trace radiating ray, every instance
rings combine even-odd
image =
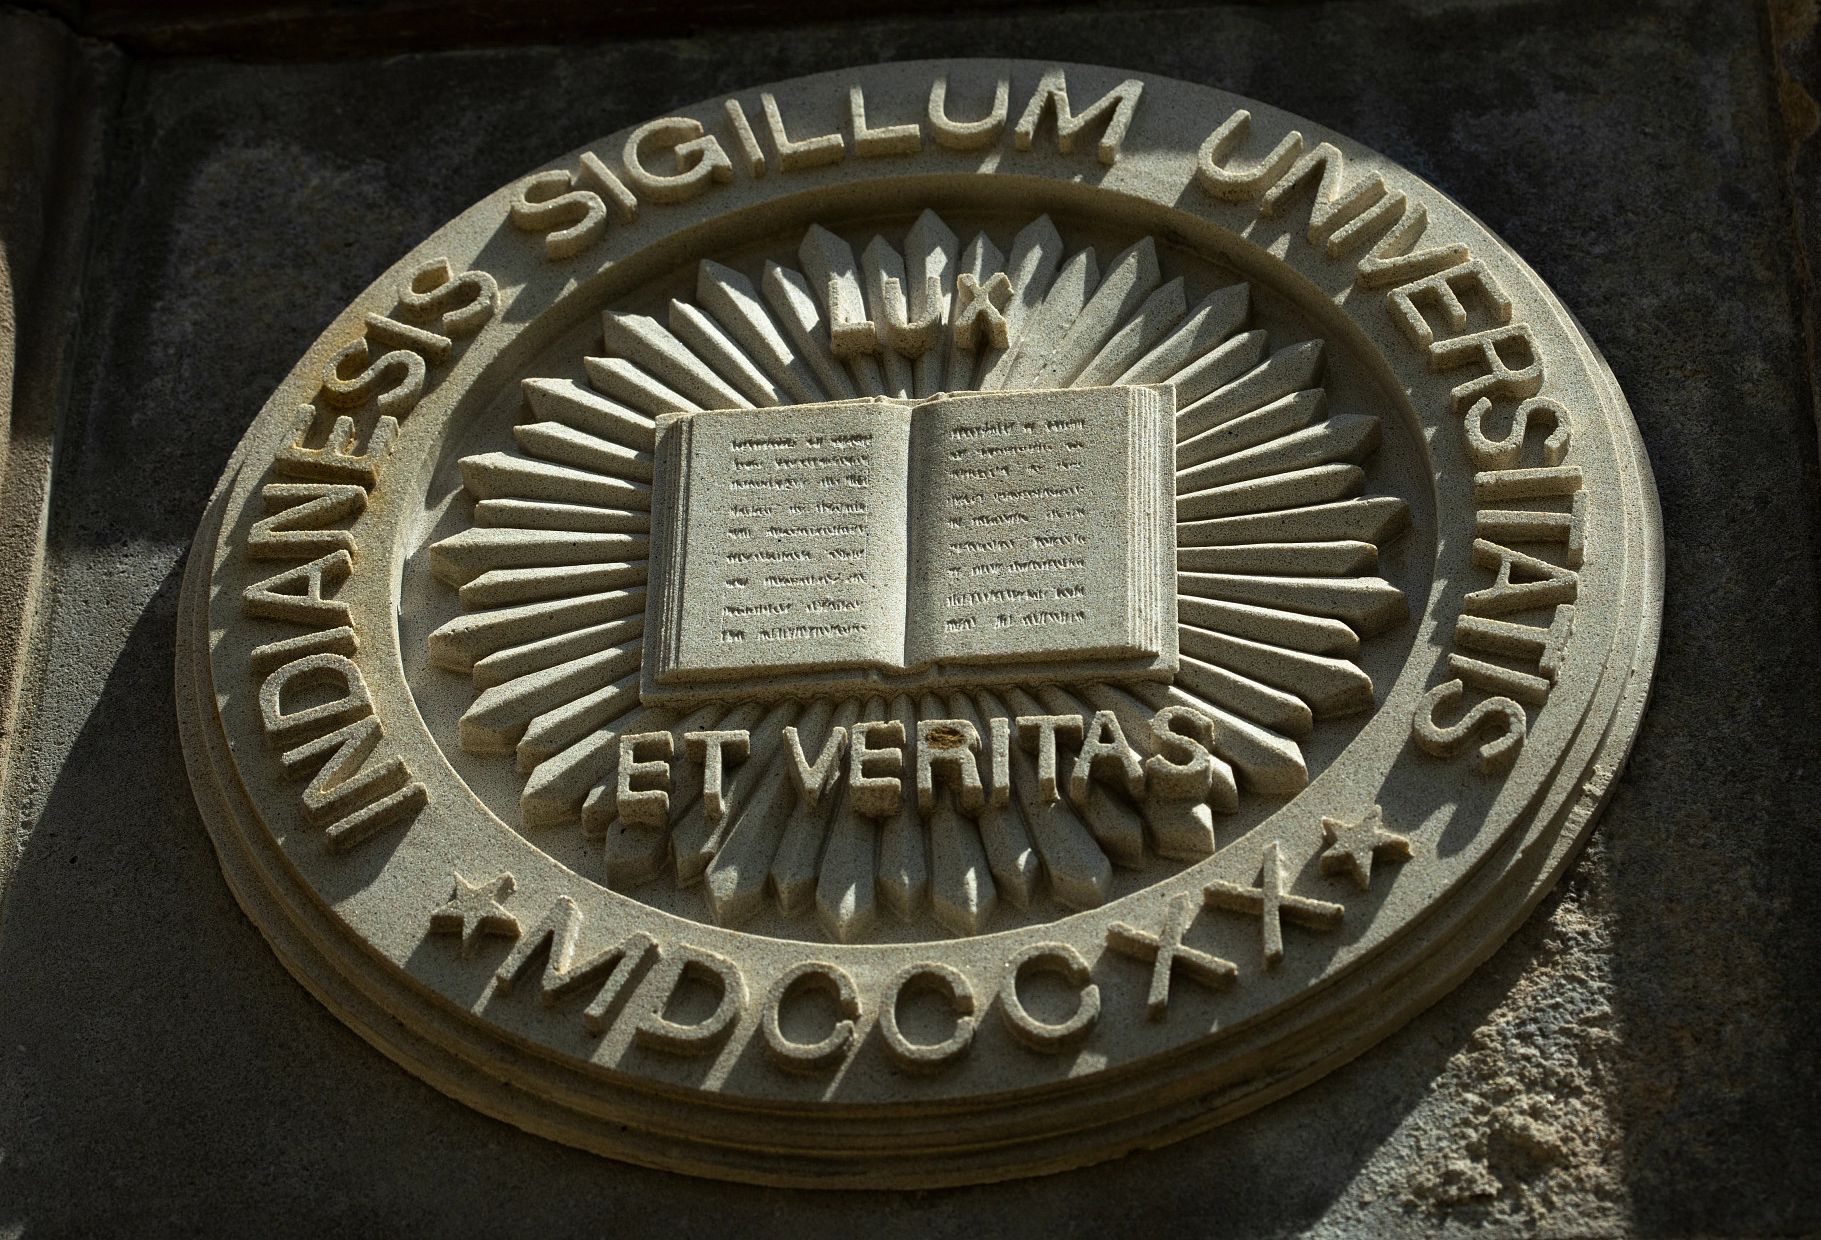
[[[463,749],[478,753],[510,753],[531,719],[603,687],[639,669],[643,642],[638,639],[625,645],[590,654],[515,679],[482,692],[460,719],[460,736]]]
[[[511,647],[477,661],[473,666],[472,677],[475,688],[484,690],[524,675],[640,638],[644,627],[644,616],[640,614],[564,632],[551,637]]]
[[[431,546],[431,567],[434,577],[457,588],[494,569],[581,565],[596,562],[642,560],[648,557],[649,539],[643,535],[633,535],[527,529],[470,527]]]
[[[1357,415],[1335,415],[1317,424],[1270,441],[1178,472],[1178,486],[1188,490],[1201,490],[1333,463],[1359,463],[1377,449],[1381,425],[1376,417]],[[1180,448],[1191,448],[1192,444],[1179,445],[1179,466],[1182,455]]]
[[[973,821],[959,811],[951,797],[940,800],[928,821],[930,836],[930,896],[932,913],[937,922],[956,934],[973,935],[983,932],[997,907],[997,889]]]
[[[1364,471],[1354,465],[1332,464],[1177,495],[1176,512],[1179,523],[1280,509],[1326,503],[1348,497],[1364,485]]]
[[[897,249],[881,237],[875,236],[861,254],[861,287],[866,306],[866,316],[882,331],[888,320],[909,321],[904,258]],[[911,395],[914,382],[912,363],[893,347],[881,347],[878,354],[885,395],[903,398]],[[885,285],[888,278],[897,289],[888,303]]]
[[[1299,747],[1291,740],[1228,712],[1177,685],[1144,684],[1131,687],[1133,694],[1156,708],[1171,704],[1187,706],[1200,711],[1215,722],[1214,749],[1244,779],[1246,786],[1261,794],[1291,795],[1308,784],[1308,773]]]
[[[1086,797],[1077,798],[1070,794],[1070,801],[1110,861],[1128,869],[1140,866],[1144,863],[1143,829],[1136,811],[1094,780]],[[1080,715],[1086,725],[1094,713],[1093,708],[1084,705],[1073,693],[1059,686],[1047,685],[1036,688],[1035,693],[1047,713]]]
[[[785,760],[774,760],[741,804],[736,804],[724,840],[705,872],[709,900],[718,924],[732,926],[746,921],[762,907],[771,864],[797,796]],[[796,723],[807,747],[818,747],[827,734],[834,703],[820,699],[806,706]]]
[[[876,823],[853,813],[851,789],[844,785],[838,790],[829,820],[827,839],[815,878],[815,909],[819,922],[834,941],[846,943],[855,942],[865,937],[877,921],[876,878]]]
[[[590,469],[613,476],[648,483],[653,478],[653,459],[649,451],[630,449],[614,442],[573,428],[561,422],[520,423],[512,429],[515,439],[522,452],[548,461]]]
[[[1177,556],[1178,569],[1188,571],[1327,576],[1349,576],[1370,573],[1376,565],[1377,549],[1371,543],[1339,541],[1333,542],[1255,544],[1179,549]]]
[[[1265,362],[1209,394],[1179,407],[1177,419],[1177,439],[1181,442],[1292,393],[1315,385],[1322,361],[1322,342],[1318,339],[1291,345],[1276,351]]]
[[[881,901],[901,920],[911,920],[928,894],[929,868],[922,823],[915,808],[913,796],[901,797],[897,811],[879,821],[878,860],[878,888]],[[912,753],[916,728],[916,708],[908,696],[901,695],[893,699],[886,718],[896,718],[905,728],[907,753]],[[914,771],[904,771],[900,777],[914,779]]]
[[[509,647],[552,636],[579,627],[645,611],[645,590],[612,591],[576,598],[548,601],[454,617],[429,635],[430,660],[439,667],[467,674],[476,660]]]
[[[611,889],[625,891],[634,889],[656,878],[662,873],[670,842],[666,833],[643,827],[632,827],[615,817],[603,830],[603,870],[606,883]]]
[[[838,797],[829,796],[813,811],[799,803],[789,816],[770,864],[770,885],[779,908],[788,915],[805,910],[812,900],[817,876],[817,864]],[[825,734],[835,728],[849,727],[859,716],[860,702],[850,699],[837,704]],[[805,750],[813,743],[819,748],[823,737],[806,737]]]
[[[1357,540],[1383,547],[1409,526],[1409,510],[1402,500],[1388,496],[1372,496],[1318,505],[1177,524],[1177,542],[1179,547],[1264,543]]]
[[[1157,287],[1159,272],[1155,241],[1147,236],[1115,257],[1099,283],[1089,283],[1092,294],[1079,311],[1066,323],[1052,345],[1042,354],[1025,353],[1017,364],[1012,382],[1021,387],[1052,388],[1068,386],[1097,353],[1135,313]]]
[[[646,510],[650,509],[651,489],[649,485],[499,452],[464,457],[459,464],[467,491],[480,500],[514,498]]]
[[[698,411],[701,406],[623,357],[589,357],[583,358],[584,368],[591,384],[599,390],[654,418],[665,414]]]
[[[992,804],[991,799],[976,817],[975,825],[997,889],[1018,909],[1027,908],[1040,874],[1040,861],[1025,829],[1022,818],[1015,806]],[[966,695],[954,694],[947,698],[947,709],[951,717],[966,719],[974,725],[982,739],[981,769],[983,781],[990,786],[992,781],[988,715],[982,707]]]
[[[845,352],[835,334],[835,325],[869,322],[863,287],[851,245],[819,225],[812,225],[801,242],[798,253],[803,272],[816,303],[827,317],[831,350],[844,360],[854,385],[861,395],[883,395],[886,391],[885,379],[877,358],[872,351]],[[876,337],[869,348],[877,349]]]
[[[460,588],[459,597],[465,606],[477,608],[495,607],[574,595],[645,586],[648,578],[648,563],[641,559],[632,561],[500,569],[493,569],[481,574]]]
[[[877,914],[876,822],[853,812],[851,778],[842,782],[830,820],[829,831],[816,881],[816,912],[825,930],[838,942],[854,942],[867,933],[875,923]],[[867,699],[856,717],[863,722],[885,718],[885,702],[880,698]]]
[[[609,312],[602,315],[604,345],[608,355],[624,359],[703,409],[750,408],[751,402],[715,373],[692,349],[656,320],[644,315]]]
[[[673,800],[669,824],[672,855],[678,887],[685,887],[699,880],[712,854],[712,842],[721,823],[709,821],[704,765],[698,761],[685,768],[679,764],[672,779],[673,787],[691,771],[695,786],[686,804]],[[719,716],[702,730],[748,732],[752,752],[740,763],[729,765],[723,750],[722,793],[724,803],[755,756],[763,762],[768,755],[767,738],[754,732],[763,726],[762,720],[784,718],[787,723],[789,711],[775,707],[769,715],[762,704],[746,703],[719,708]],[[675,729],[675,753],[685,756],[689,727]],[[776,743],[775,732],[769,742]]]
[[[1182,629],[1184,651],[1193,643],[1195,656],[1215,662],[1232,671],[1296,695],[1308,705],[1318,719],[1335,716],[1368,708],[1374,703],[1372,678],[1348,661],[1281,648],[1184,625]]]
[[[1215,814],[1230,814],[1240,807],[1240,788],[1229,760],[1212,751],[1208,759],[1214,775],[1205,797],[1188,807],[1148,795],[1144,802],[1145,827],[1151,832],[1151,846],[1164,858],[1201,859],[1215,851]],[[1144,736],[1152,709],[1122,685],[1088,685],[1081,692],[1101,710],[1114,710],[1129,734]]]
[[[650,530],[650,511],[507,498],[478,501],[474,510],[475,526],[481,528],[507,528],[594,533],[644,533]]]
[[[1326,398],[1320,388],[1294,393],[1250,413],[1242,415],[1191,440],[1177,444],[1176,461],[1179,471],[1253,448],[1314,425],[1323,414]]]
[[[830,398],[817,379],[815,373],[788,341],[772,317],[751,281],[739,272],[707,259],[699,265],[696,292],[697,298],[712,317],[776,385],[796,403],[816,403]]]
[[[1183,279],[1177,277],[1153,291],[1140,308],[1109,338],[1071,381],[1071,386],[1108,386],[1177,325],[1188,309]]]
[[[1240,283],[1213,292],[1196,305],[1169,334],[1112,380],[1113,384],[1146,384],[1167,382],[1195,360],[1212,350],[1243,325],[1249,313],[1250,293],[1248,284]]]
[[[761,721],[750,727],[750,755],[726,775],[724,798],[727,809],[726,816],[719,822],[710,821],[703,812],[674,824],[673,847],[678,886],[688,886],[700,880],[724,841],[734,819],[772,767],[782,744],[782,729],[798,722],[802,712],[799,703],[787,701],[774,705]]]
[[[1238,789],[1232,767],[1217,754],[1209,754],[1213,780],[1206,796],[1199,800],[1183,801],[1147,795],[1140,807],[1150,847],[1159,855],[1171,859],[1193,861],[1212,854],[1217,849],[1213,812],[1232,812],[1238,806]],[[1101,684],[1085,686],[1082,692],[1095,708],[1113,710],[1130,739],[1148,736],[1149,709],[1126,690],[1116,686]]]
[[[690,303],[674,299],[669,304],[669,326],[673,334],[707,364],[714,373],[754,407],[775,407],[787,404],[791,401],[705,311]]]
[[[1288,737],[1307,736],[1313,729],[1313,714],[1308,705],[1293,695],[1260,683],[1218,664],[1196,657],[1199,647],[1195,640],[1198,630],[1183,627],[1178,635],[1183,648],[1175,681],[1205,701],[1253,720],[1272,731]]]
[[[831,400],[849,399],[860,394],[851,377],[830,350],[828,329],[821,310],[821,298],[813,292],[803,274],[769,261],[765,266],[762,286],[766,302],[777,315],[799,356],[806,361]]]
[[[784,766],[775,763],[753,788],[743,808],[739,810],[705,874],[708,895],[717,923],[728,926],[741,924],[757,912],[762,904],[772,858],[796,795]],[[829,704],[819,703],[810,707],[798,725],[801,729],[819,706],[825,720]]]
[[[1061,263],[1063,247],[1060,235],[1048,215],[1039,217],[1016,234],[1005,269],[1015,293],[1005,312],[1010,337],[1007,349],[992,348],[983,351],[977,374],[977,388],[982,391],[1001,389],[1030,316],[1048,295]]]
[[[1178,412],[1228,385],[1262,364],[1268,345],[1268,334],[1261,329],[1237,335],[1185,365],[1167,380],[1176,390]],[[1179,420],[1178,438],[1182,437]]]
[[[1362,637],[1369,637],[1409,618],[1403,593],[1380,578],[1325,579],[1232,574],[1178,573],[1178,589],[1183,593],[1305,613],[1344,621]]]
[[[569,380],[550,378],[529,378],[522,381],[521,388],[534,415],[539,419],[556,421],[635,450],[650,451],[654,441],[654,424],[645,414],[609,400]]]
[[[1359,650],[1359,636],[1341,621],[1262,606],[1180,595],[1177,600],[1179,620],[1201,628],[1319,655],[1352,655]]]
[[[532,765],[520,798],[520,816],[527,827],[549,826],[576,818],[583,812],[585,798],[611,776],[617,757],[618,739],[622,731],[639,732],[666,726],[672,718],[669,713],[638,705],[636,696],[622,693],[613,699],[620,712],[602,720],[601,726]]]
[[[1040,796],[1034,756],[1024,753],[1014,736],[1012,768],[1014,799],[1047,873],[1054,898],[1067,907],[1079,909],[1096,907],[1105,902],[1111,883],[1111,864],[1068,803],[1060,797],[1049,799]],[[1022,691],[1009,689],[1005,701],[1012,709],[1001,706],[995,696],[982,691],[977,698],[990,715],[1031,715],[1045,713]]]
[[[1091,247],[1070,257],[1062,266],[1043,301],[1026,315],[1019,334],[1011,339],[1012,363],[997,386],[1009,390],[1034,386],[1033,381],[1059,340],[1071,324],[1079,320],[1099,279],[1098,258]]]
[[[515,749],[516,764],[521,771],[530,771],[551,759],[590,733],[619,718],[640,703],[639,677],[635,674],[567,702],[533,718]]]
[[[932,912],[938,922],[956,934],[979,934],[991,917],[997,905],[997,891],[975,821],[961,812],[954,791],[938,785],[937,805],[925,821],[929,846],[929,890]],[[945,705],[932,695],[924,695],[919,704],[919,715],[925,719],[947,718]],[[914,777],[914,772],[907,775],[907,785]]]
[[[1083,695],[1098,709],[1112,709],[1119,716],[1129,738],[1147,736],[1149,727],[1149,718],[1157,708],[1140,699],[1129,687],[1109,684],[1091,684],[1082,688]],[[1216,752],[1211,755],[1214,778],[1206,800],[1211,807],[1223,813],[1233,812],[1238,806],[1238,789],[1233,766]]]

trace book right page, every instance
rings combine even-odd
[[[1160,395],[1153,388],[1125,387],[961,394],[935,398],[912,411],[910,565],[905,660],[907,667],[1150,656],[1159,652],[1134,598],[1155,594],[1154,498],[1146,469],[1134,466],[1133,437],[1154,438]]]

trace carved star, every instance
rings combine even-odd
[[[490,934],[515,939],[521,934],[520,922],[499,903],[515,889],[516,881],[510,873],[502,874],[489,881],[474,884],[455,871],[451,899],[431,914],[430,926],[431,932],[458,934],[461,939],[463,956],[472,954],[483,935]]]
[[[1325,848],[1319,859],[1323,874],[1350,874],[1360,890],[1369,889],[1373,858],[1389,862],[1401,862],[1410,858],[1412,851],[1409,838],[1384,829],[1381,807],[1375,804],[1358,822],[1350,823],[1340,819],[1323,817],[1322,824]]]

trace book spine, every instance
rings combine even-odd
[[[657,463],[657,477],[673,485],[654,490],[653,571],[659,587],[652,593],[657,605],[656,623],[648,626],[657,681],[662,682],[675,667],[682,647],[687,520],[689,506],[691,441],[693,437],[693,419],[680,418],[666,429]]]
[[[1127,438],[1131,530],[1127,540],[1128,628],[1134,645],[1146,650],[1163,649],[1167,597],[1163,591],[1173,588],[1174,565],[1165,563],[1172,550],[1173,497],[1166,497],[1165,489],[1173,484],[1173,445],[1164,443],[1163,401],[1155,389],[1139,388],[1134,395],[1130,431]]]

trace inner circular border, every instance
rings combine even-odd
[[[1373,410],[1403,423],[1393,434],[1420,458],[1407,472],[1425,490],[1420,507],[1412,502],[1412,527],[1395,537],[1406,545],[1423,538],[1416,553],[1427,560],[1415,575],[1429,593],[1419,601],[1412,595],[1412,619],[1407,630],[1391,630],[1362,640],[1366,643],[1399,643],[1405,648],[1390,682],[1410,681],[1405,693],[1419,694],[1431,673],[1433,660],[1424,663],[1422,618],[1429,614],[1445,583],[1435,576],[1433,560],[1437,547],[1433,520],[1440,506],[1435,475],[1417,416],[1405,392],[1391,387],[1382,367],[1373,368],[1379,351],[1349,320],[1327,309],[1318,313],[1256,271],[1242,277],[1255,292],[1262,288],[1291,308],[1296,324],[1330,349],[1344,349],[1361,367],[1360,380],[1384,406]],[[1133,240],[1142,236],[1162,237],[1168,229],[1169,244],[1194,253],[1197,261],[1213,268],[1229,261],[1225,256],[1211,256],[1192,246],[1196,235],[1169,221],[1155,203],[1136,203],[1125,194],[1110,196],[1095,188],[999,173],[993,181],[1000,191],[1009,188],[1032,199],[1029,209],[1017,215],[1049,214],[1067,225],[1099,212],[1094,224],[1105,229],[1108,211],[1139,209],[1157,217],[1146,223],[1117,222]],[[1368,733],[1394,733],[1401,728],[1383,709],[1387,694],[1378,690],[1373,711],[1317,721],[1316,729],[1351,729],[1351,735],[1302,790],[1285,799],[1242,789],[1241,805],[1275,802],[1275,807],[1230,839],[1222,831],[1222,848],[1264,832],[1321,782],[1327,768],[1341,765],[1347,753],[1375,741]],[[473,421],[500,417],[500,394],[482,392],[450,413],[440,440],[418,465],[417,489],[428,506],[437,500],[430,487],[455,470],[457,459],[475,450],[469,439]],[[757,213],[767,228],[780,228],[787,234],[799,234],[810,223],[830,224],[821,190],[809,190],[786,195],[757,207],[735,208],[715,218],[716,229],[747,237],[755,230],[746,223]],[[965,936],[943,931],[919,939],[885,944],[829,944],[838,950],[856,947],[889,946],[910,949],[922,944],[934,950],[958,941],[1030,933],[1074,917],[1096,918],[1126,899],[1152,889],[1152,885],[1111,899],[1094,909],[1079,912],[1051,902],[1054,916]],[[893,180],[855,187],[846,206],[868,228],[873,228],[884,212],[906,213],[900,202],[905,192]],[[393,612],[403,613],[404,574],[408,561],[427,558],[432,537],[402,514],[390,527],[399,545],[393,556],[401,578],[394,591]],[[405,686],[430,744],[438,748],[456,778],[469,785],[464,754],[451,753],[417,707],[418,691],[400,633],[390,635]],[[574,332],[579,322],[597,319],[603,307],[578,294],[544,312],[551,324],[547,333],[558,340]],[[553,861],[599,893],[634,901],[657,915],[676,918],[682,924],[716,926],[683,913],[646,904],[639,896],[615,889],[599,878],[552,857]],[[960,201],[967,209],[979,211],[990,191],[976,181],[963,192],[950,179],[939,182],[945,207]],[[469,788],[470,795],[489,815],[541,852],[534,831],[500,817],[482,794]],[[598,293],[614,307],[626,286],[643,287],[653,280],[648,272],[641,270]],[[735,927],[729,931],[748,938],[814,944],[824,940],[795,940],[788,933]],[[700,258],[720,258],[716,252],[691,250],[674,260],[684,268],[692,268]],[[467,687],[459,674],[428,664],[421,673]],[[1181,863],[1164,879],[1173,880],[1199,863]],[[1300,336],[1272,341],[1276,349],[1300,342]],[[1414,498],[1401,492],[1379,491],[1371,495],[1395,494],[1409,502]],[[1375,453],[1375,459],[1393,450],[1389,441]],[[427,562],[410,570],[428,577]],[[835,228],[847,228],[852,219],[833,221]],[[614,138],[598,142],[599,149],[613,146]],[[1306,738],[1291,738],[1307,753]],[[510,387],[516,384],[518,375],[501,380]],[[549,346],[542,346],[538,356],[548,356]],[[1070,257],[1080,247],[1068,247]],[[506,398],[517,403],[516,392]],[[551,377],[540,371],[535,377]]]

